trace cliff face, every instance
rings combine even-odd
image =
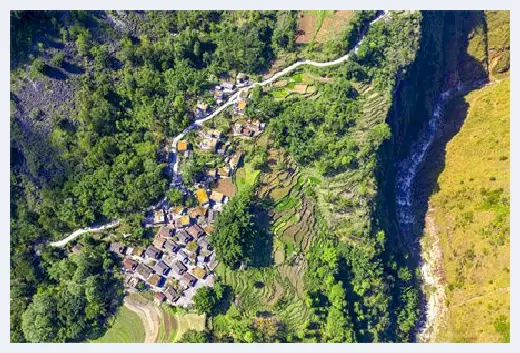
[[[386,122],[391,126],[393,137],[391,145],[391,153],[398,159],[408,152],[409,145],[427,120],[432,115],[435,102],[441,92],[458,84],[487,77],[486,43],[482,35],[485,28],[485,20],[483,11],[424,11],[421,27],[421,36],[420,45],[415,62],[411,65],[399,83],[394,98],[394,103]]]

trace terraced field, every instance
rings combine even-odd
[[[115,318],[103,337],[90,341],[94,343],[142,343],[145,339],[145,329],[143,323],[138,315],[124,306],[118,310]]]

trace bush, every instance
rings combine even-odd
[[[65,60],[65,55],[63,52],[59,52],[55,54],[51,60],[51,63],[53,66],[60,67],[62,66]]]

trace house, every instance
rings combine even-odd
[[[179,140],[177,143],[177,151],[182,152],[183,152],[189,149],[189,145],[188,141],[184,140]]]
[[[222,136],[222,131],[217,129],[208,129],[207,131],[206,129],[206,133],[209,137],[213,138],[218,139]]]
[[[178,239],[181,243],[186,244],[190,241],[193,240],[193,237],[184,230],[181,230],[176,233]]]
[[[229,165],[231,169],[236,169],[238,166],[240,162],[242,157],[242,153],[240,152],[236,152],[233,156],[229,161]]]
[[[208,105],[203,103],[198,103],[195,108],[194,112],[197,119],[205,117],[208,113],[209,112]]]
[[[164,238],[160,237],[156,237],[153,242],[153,246],[157,248],[157,249],[161,249],[165,247],[164,246],[166,241]]]
[[[207,221],[209,224],[213,224],[215,222],[215,218],[217,214],[217,211],[212,209],[209,209],[207,215]]]
[[[170,210],[172,211],[173,215],[177,216],[181,216],[186,215],[187,208],[182,206],[178,206],[176,207],[172,207]]]
[[[206,281],[207,286],[212,287],[215,285],[215,276],[212,274],[211,274],[207,276]]]
[[[213,169],[208,169],[206,172],[206,176],[211,179],[216,179],[217,177],[217,169],[211,168]]]
[[[171,239],[167,239],[164,247],[165,247],[166,250],[173,251],[175,254],[179,249],[180,248],[179,246],[175,241]]]
[[[236,79],[236,86],[239,87],[243,87],[248,85],[249,83],[249,78],[246,74],[242,73],[238,73]]]
[[[244,115],[247,104],[246,100],[242,98],[241,97],[234,105],[234,112],[235,114]]]
[[[157,274],[153,274],[148,278],[147,282],[151,285],[155,287],[162,287],[162,286],[164,282],[164,277],[161,276]]]
[[[196,239],[203,235],[204,235],[204,230],[198,225],[196,224],[186,229],[189,235]]]
[[[158,261],[154,267],[154,271],[159,274],[162,275],[167,275],[170,269],[166,264],[165,262],[161,260],[162,261]]]
[[[184,158],[188,159],[193,157],[193,151],[189,149],[188,149],[186,150],[185,150],[183,155],[184,157]]]
[[[184,263],[183,263],[179,261],[175,261],[172,265],[172,269],[171,267],[173,274],[174,274],[179,277],[184,275],[187,271],[187,268]]]
[[[190,220],[189,216],[184,216],[177,218],[175,221],[175,227],[178,229],[185,227],[190,225]]]
[[[210,199],[213,201],[218,204],[223,204],[225,200],[225,196],[221,193],[214,190],[211,192]]]
[[[215,233],[216,229],[214,225],[206,225],[208,226],[204,227],[204,232],[205,230],[206,234],[211,235]]]
[[[193,274],[196,278],[201,279],[205,278],[206,276],[206,271],[201,267],[195,267],[193,270]]]
[[[133,271],[137,268],[139,264],[138,262],[134,260],[129,258],[125,258],[123,261],[123,265],[124,269],[129,271]]]
[[[219,85],[218,84],[215,88],[214,93],[214,97],[217,104],[220,105],[224,103],[225,99],[225,94],[222,87]]]
[[[83,245],[81,244],[76,244],[71,250],[72,253],[74,254],[78,254],[81,250],[83,247]]]
[[[123,245],[119,243],[115,242],[111,243],[110,242],[109,249],[110,251],[120,255],[123,255],[126,249],[127,248]]]
[[[154,300],[157,305],[159,305],[166,300],[166,297],[164,293],[162,292],[156,292]]]
[[[221,167],[220,169],[219,167],[217,172],[219,177],[229,177],[230,175],[230,169],[227,167]]]
[[[203,216],[205,216],[207,212],[207,209],[204,207],[200,206],[196,206],[188,211],[188,213],[191,218],[195,218]]]
[[[166,218],[165,215],[164,210],[161,208],[154,211],[154,224],[161,224],[165,223]]]
[[[218,143],[218,139],[214,138],[205,138],[201,141],[200,146],[200,148],[204,150],[209,150],[213,151],[215,150]]]
[[[127,247],[126,252],[125,250],[125,255],[130,256],[132,256],[134,251],[134,248],[132,247]]]
[[[200,264],[205,263],[207,260],[207,256],[202,255],[198,255],[196,258],[197,263]]]
[[[134,248],[132,252],[132,256],[139,257],[143,257],[144,253],[144,250],[140,248]]]
[[[184,249],[180,249],[177,254],[180,259],[185,263],[187,263],[189,259],[187,254],[186,253]]]
[[[154,271],[147,266],[143,264],[139,264],[136,269],[135,271],[137,275],[141,276],[142,278],[146,280],[153,272]]]
[[[162,256],[161,251],[154,246],[153,245],[149,245],[145,252],[145,257],[156,259],[158,259]]]
[[[188,273],[186,273],[179,281],[179,285],[180,285],[185,288],[189,287],[193,287],[196,283],[197,279],[190,274]]]
[[[173,287],[169,287],[164,291],[164,295],[166,296],[168,302],[172,303],[172,304],[177,301],[180,296],[180,295]]]
[[[185,251],[188,255],[190,257],[194,259],[195,259],[195,256],[198,250],[198,244],[194,241],[192,241],[188,243],[185,249]]]
[[[205,227],[207,225],[207,221],[205,216],[199,216],[198,218],[197,216],[197,220],[196,224],[201,227]]]
[[[215,254],[212,254],[210,257],[209,261],[207,265],[207,267],[210,271],[214,271],[218,264],[218,260],[217,262]]]
[[[201,249],[206,250],[212,250],[212,248],[208,241],[206,237],[202,237],[197,240],[197,243]]]
[[[200,188],[198,189],[197,189],[195,194],[200,206],[203,206],[208,204],[209,200],[205,189],[201,188]]]
[[[126,285],[132,288],[136,288],[140,281],[137,277],[128,277],[126,281]]]
[[[170,237],[174,235],[174,229],[167,226],[162,226],[157,233],[156,236],[157,239],[161,238],[165,238]]]
[[[223,93],[226,94],[230,94],[234,93],[235,89],[235,85],[231,83],[226,82],[224,83],[223,83],[219,86],[223,89]]]

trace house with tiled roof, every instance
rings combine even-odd
[[[208,204],[209,203],[209,199],[206,190],[202,188],[200,188],[196,190],[195,194],[200,206],[203,206]]]

